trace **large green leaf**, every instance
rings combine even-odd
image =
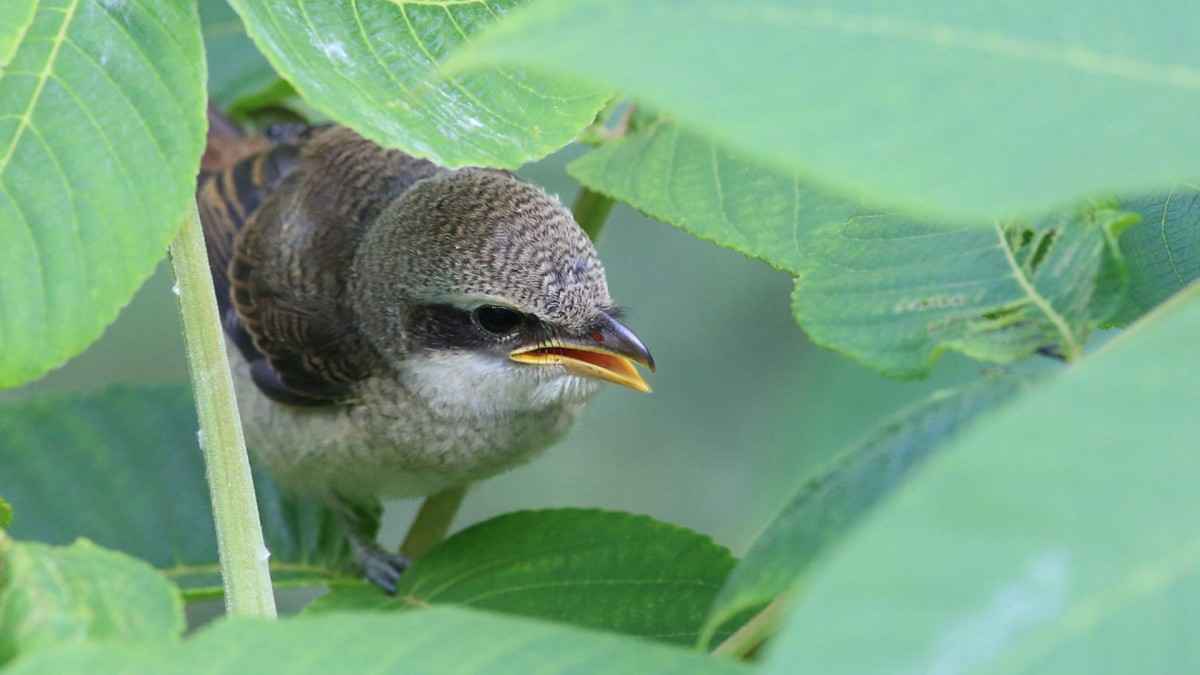
[[[222,621],[184,643],[182,648],[137,649],[116,647],[85,646],[37,654],[14,665],[6,675],[83,673],[181,675],[185,674],[328,675],[351,673],[454,675],[568,675],[639,674],[737,675],[751,673],[748,667],[676,648],[523,619],[445,608],[417,612],[393,614],[334,614],[275,621],[241,619]]]
[[[478,30],[508,12],[522,0],[356,0],[351,2],[317,3],[298,0],[230,0],[246,22],[247,30],[274,65],[313,106],[375,141],[448,166],[476,164],[515,168],[529,160],[540,158],[567,144],[590,122],[608,97],[607,91],[563,78],[531,75],[519,69],[490,69],[465,76],[446,78],[437,72],[437,64]]]
[[[121,554],[100,548],[85,539],[66,547],[13,541],[0,532],[0,664],[32,651],[91,640],[168,641],[181,635],[185,627],[182,602],[178,590],[149,565]]]
[[[0,529],[7,529],[11,523],[13,515],[11,505],[4,499],[0,496]]]
[[[738,153],[727,152],[702,137],[661,120],[572,162],[569,172],[589,187],[622,200],[698,236],[761,259],[798,277],[792,306],[797,319],[815,341],[892,375],[909,376],[925,373],[942,350],[953,349],[984,360],[1007,362],[1055,344],[1066,356],[1078,356],[1090,330],[1116,312],[1124,287],[1124,271],[1115,255],[1114,236],[1137,219],[1100,206],[1047,216],[1035,223],[1012,222],[1003,226],[950,228],[881,215],[813,189]]]
[[[509,513],[477,525],[450,538],[405,573],[393,598],[368,585],[335,588],[306,611],[357,609],[401,609],[451,603],[686,644],[694,643],[709,606],[735,562],[728,550],[713,543],[708,537],[643,516],[593,510],[563,509]]]
[[[816,343],[838,350],[888,374],[907,377],[926,373],[943,350],[952,349],[977,359],[1005,363],[1051,346],[1069,360],[1079,357],[1091,331],[1111,318],[1120,305],[1124,274],[1114,242],[1121,231],[1136,221],[1138,216],[1101,205],[1050,215],[1034,223],[995,224],[989,229],[971,228],[951,229],[914,223],[884,216],[855,218],[796,236],[807,263],[798,271],[792,306],[797,320]]]
[[[695,236],[764,261],[778,269],[795,273],[804,267],[805,258],[797,237],[819,226],[845,222],[854,216],[875,213],[807,186],[795,177],[772,169],[741,152],[731,152],[696,133],[687,132],[674,123],[661,119],[652,121],[619,140],[609,142],[568,164],[568,173],[589,188],[628,203],[655,218],[678,227]]]
[[[934,459],[884,509],[878,511],[812,573],[793,615],[770,654],[765,673],[782,675],[811,670],[831,675],[881,673],[1035,674],[1182,673],[1200,672],[1200,643],[1193,638],[1200,597],[1200,455],[1196,451],[1195,403],[1200,397],[1200,384],[1195,375],[1195,336],[1200,334],[1200,284],[1192,286],[1072,369],[979,424]]]
[[[1129,289],[1124,306],[1115,322],[1122,325],[1131,322],[1200,277],[1200,188],[1193,185],[1182,185],[1164,194],[1125,199],[1121,208],[1140,214],[1143,221],[1128,229],[1118,242],[1129,269]]]
[[[913,470],[982,414],[1013,398],[1029,382],[1013,377],[984,379],[959,389],[939,392],[882,425],[867,438],[835,459],[830,466],[805,482],[759,536],[725,583],[707,619],[705,641],[714,630],[740,613],[764,606],[793,586],[819,555],[824,555],[884,499],[911,477]]]
[[[210,98],[221,107],[227,107],[242,98],[258,94],[277,83],[277,74],[246,34],[242,21],[225,0],[200,0],[199,8],[208,67],[208,90]]]
[[[65,362],[97,338],[155,267],[192,202],[195,176],[204,138],[205,72],[199,23],[194,2],[104,2],[100,0],[6,0],[0,14],[0,202],[0,388],[26,382]]]
[[[1168,0],[1149,9],[1135,4],[1054,0],[1021,4],[975,1],[929,0],[889,3],[854,0],[818,5],[781,0],[732,3],[725,0],[547,0],[507,19],[455,56],[447,68],[452,72],[516,64],[548,72],[574,75],[621,89],[713,138],[751,152],[782,169],[797,170],[822,185],[913,213],[978,223],[1067,204],[1081,197],[1114,190],[1165,189],[1178,180],[1200,177],[1200,131],[1192,112],[1200,108],[1200,42],[1191,38],[1190,27],[1200,23],[1200,2]]]
[[[0,404],[0,450],[3,454],[0,490],[20,513],[10,532],[16,537],[62,544],[81,536],[148,561],[196,595],[220,590],[210,502],[198,440],[194,405],[186,387],[116,387],[95,394],[58,396]],[[348,553],[331,513],[316,505],[285,497],[264,472],[254,472],[264,533],[271,556],[272,578],[278,583],[312,583],[343,575]]]

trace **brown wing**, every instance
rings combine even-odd
[[[315,129],[291,129],[264,140],[242,137],[245,144],[259,143],[251,152],[224,149],[225,156],[237,158],[229,165],[201,179],[198,197],[217,293],[224,296],[223,316],[226,331],[251,364],[251,373],[262,391],[280,402],[299,405],[318,405],[344,402],[350,397],[353,384],[371,375],[380,366],[378,355],[357,328],[345,289],[361,232],[386,204],[417,180],[441,170],[433,164],[384,149],[339,126]]]
[[[227,331],[247,360],[252,361],[260,357],[248,335],[237,326],[237,317],[230,298],[229,265],[233,258],[236,237],[264,199],[296,167],[299,150],[295,144],[274,144],[264,137],[246,137],[229,133],[210,121],[209,138],[198,183],[197,199],[218,305]]]

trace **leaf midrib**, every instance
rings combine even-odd
[[[1074,334],[1066,320],[1036,288],[1023,271],[1014,258],[1013,253],[1004,235],[1003,229],[999,223],[994,223],[993,226],[999,240],[999,245],[1012,272],[1013,277],[1031,302],[1035,305],[1052,324],[1060,334],[1067,349],[1067,361],[1074,361],[1081,353],[1081,348]]]

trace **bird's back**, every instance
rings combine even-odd
[[[294,405],[336,405],[351,395],[353,385],[376,369],[378,358],[368,341],[356,330],[351,304],[346,297],[349,270],[364,230],[382,209],[416,182],[445,170],[399,151],[385,149],[343,127],[287,125],[264,136],[247,136],[218,116],[210,120],[209,142],[196,193],[225,330],[250,366],[256,385],[273,400]]]

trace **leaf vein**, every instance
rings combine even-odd
[[[30,123],[29,130],[31,134],[45,150],[56,170],[62,180],[69,205],[68,209],[71,214],[73,240],[76,245],[74,253],[83,279],[83,288],[91,289],[93,287],[91,283],[92,271],[85,252],[86,248],[81,235],[81,223],[77,201],[72,184],[57,154],[34,124]]]
[[[94,65],[113,86],[118,95],[126,101],[134,113],[133,117],[138,120],[157,151],[165,166],[170,165],[166,150],[161,144],[158,138],[151,130],[148,122],[142,112],[121,86],[103,66],[89,53],[71,40],[67,39],[66,43],[77,51]],[[64,82],[58,77],[59,84]]]
[[[32,261],[38,270],[43,307],[47,309],[50,305],[49,292],[49,282],[44,261],[45,255],[37,238],[31,221],[22,208],[15,195],[8,187],[5,181],[5,175],[0,172],[0,189],[9,199],[29,235],[29,239],[32,245],[34,255]],[[48,337],[52,332],[49,318],[44,308],[40,314],[42,321],[43,335]]]
[[[35,22],[37,14],[37,3],[35,2],[32,7],[32,11],[30,11],[28,20],[21,28],[18,32],[11,52],[0,59],[0,71],[3,71],[4,67],[9,63],[11,58],[16,55],[28,34],[29,30]]]
[[[108,131],[98,121],[85,103],[67,82],[56,76],[51,77],[75,103],[79,110],[97,132],[98,136],[106,146],[110,154],[115,160],[125,181],[126,187],[130,194],[134,195],[140,204],[145,214],[150,212],[143,190],[139,190],[128,167],[125,163],[125,158],[118,152]],[[123,228],[114,228],[119,232]]]
[[[1168,232],[1168,220],[1170,204],[1176,193],[1177,188],[1173,188],[1168,194],[1164,202],[1162,209],[1162,216],[1160,222],[1160,235],[1170,268],[1174,274],[1178,283],[1178,289],[1186,286],[1187,282],[1180,270],[1170,243]]]
[[[1004,235],[1003,229],[997,221],[993,225],[999,240],[999,245],[1012,272],[1014,277],[1022,290],[1052,324],[1059,333],[1067,350],[1066,356],[1068,360],[1073,360],[1081,354],[1081,347],[1065,318],[1055,310],[1049,301],[1038,292],[1014,258],[1012,251]]]
[[[444,81],[457,90],[470,102],[502,123],[516,130],[522,135],[527,132],[525,128],[484,104],[481,100],[468,90],[454,76],[444,75]],[[403,3],[398,3],[401,13],[416,45],[429,61],[431,70],[436,70],[439,64],[438,60],[432,54],[418,33],[408,14],[407,10]]]
[[[0,175],[4,174],[25,131],[31,122],[33,112],[39,101],[45,85],[52,71],[62,45],[66,38],[67,31],[73,19],[80,0],[72,0],[69,10],[63,12],[63,20],[55,37],[51,40],[52,46],[45,65],[38,75],[35,87],[21,116],[21,120],[5,153],[0,158]]]
[[[188,119],[192,117],[183,108],[178,97],[174,95],[173,89],[169,86],[155,62],[146,52],[143,46],[129,31],[127,26],[113,15],[111,10],[104,3],[100,3],[102,8],[102,13],[133,46],[133,53],[136,53],[154,75],[155,80],[159,83],[161,90],[165,94],[164,98],[169,99],[182,119]],[[74,46],[80,51],[84,51],[80,46],[72,41]]]

